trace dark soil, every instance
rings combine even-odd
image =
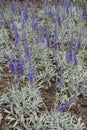
[[[87,96],[83,95],[79,95],[78,98],[76,99],[76,104],[72,106],[69,111],[71,114],[74,115],[75,117],[77,117],[77,118],[81,117],[83,122],[85,123],[86,127],[87,128]],[[86,130],[87,130],[87,129]]]

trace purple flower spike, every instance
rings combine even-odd
[[[68,53],[69,53],[69,59],[71,63],[73,56],[72,52],[72,48],[71,47]]]
[[[33,83],[33,73],[31,72],[30,71],[28,75],[30,83]]]
[[[68,2],[67,3],[66,8],[66,12],[69,16],[69,10],[71,3],[71,1],[70,1]]]
[[[78,60],[76,54],[76,52],[74,52],[74,65],[78,65]]]
[[[73,97],[66,103],[66,108],[68,108],[73,102],[77,97],[78,95],[78,91],[76,90]]]
[[[8,59],[9,63],[9,68],[11,73],[14,74],[15,74],[15,64],[12,58],[10,58]]]
[[[24,18],[26,22],[28,19],[28,13],[26,9],[24,11]]]
[[[80,49],[81,47],[81,30],[80,28],[80,33],[77,45],[77,49]]]
[[[61,26],[61,21],[59,16],[58,19],[58,25]]]
[[[21,76],[25,75],[24,74],[24,69],[23,64],[20,60],[18,63],[18,68],[20,72]]]
[[[55,10],[58,6],[58,2],[59,1],[55,0]]]
[[[70,8],[66,7],[66,12],[69,16],[69,9]]]
[[[70,64],[72,60],[72,50],[70,49],[71,50],[67,49],[66,52],[66,59],[68,64]]]
[[[77,49],[80,49],[81,47],[81,41],[79,40],[77,44]]]
[[[87,20],[87,13],[86,15],[84,11],[82,16],[84,20]]]
[[[31,69],[29,73],[28,72],[28,77],[29,81],[31,84],[34,83],[35,79],[35,74],[34,69]]]
[[[18,8],[18,14],[21,15],[21,9],[19,5]]]
[[[69,108],[69,107],[77,97],[78,95],[78,91],[76,90],[74,95],[65,105],[61,105],[57,108],[57,112],[61,112],[68,108]]]
[[[76,12],[78,12],[79,11],[78,4],[76,1]]]
[[[51,6],[50,7],[49,12],[49,16],[52,17],[53,16],[53,12]]]
[[[73,42],[71,37],[71,40],[68,45],[66,52],[66,59],[68,64],[70,64],[72,62],[73,56],[72,50]]]
[[[40,30],[38,26],[38,19],[36,18],[34,22],[34,28],[37,29],[38,29],[38,33],[40,33],[39,30]]]
[[[54,44],[54,50],[57,50],[58,48],[58,43],[56,41]]]
[[[44,1],[47,3],[44,4],[48,5],[48,0]]]
[[[25,52],[25,56],[27,60],[30,60],[31,55],[30,54],[30,50],[28,46],[29,45],[24,45]]]
[[[49,28],[47,28],[46,35],[47,47],[48,48],[50,48],[50,43],[49,32]]]
[[[36,39],[36,43],[39,44],[40,44],[41,36],[40,38],[41,33],[40,35],[41,31],[41,30],[39,26],[38,25],[37,31],[37,35],[38,35]]]
[[[29,0],[25,0],[25,4],[26,8],[31,7]]]
[[[58,112],[61,112],[65,110],[66,109],[66,105],[60,105],[57,109]]]
[[[57,50],[58,48],[58,44],[57,39],[58,41],[57,34],[56,26],[55,24],[54,36],[54,50]]]
[[[14,28],[15,38],[15,43],[17,44],[19,41],[19,36],[16,24],[14,24]]]
[[[0,12],[1,18],[1,24],[4,25],[5,16],[4,15],[3,11]]]
[[[59,82],[60,87],[62,87],[64,82],[63,75],[63,66],[61,64],[60,73],[60,84]]]
[[[19,40],[19,35],[17,30],[15,33],[15,43],[18,44]]]
[[[14,2],[16,1],[12,0],[12,4],[11,8],[13,13],[15,12],[15,3]]]

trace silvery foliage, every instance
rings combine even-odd
[[[83,45],[86,45],[86,39],[87,31],[85,29],[85,22],[82,17],[82,9],[79,9],[79,6],[76,12],[76,7],[72,5],[70,6],[69,10],[69,14],[66,13],[66,7],[64,6],[59,5],[57,9],[56,10],[53,6],[51,9],[52,11],[53,9],[54,15],[55,20],[57,17],[57,15],[59,15],[61,22],[61,26],[59,27],[57,23],[56,25],[58,26],[56,26],[58,34],[58,43],[60,44],[59,47],[61,46],[61,50],[59,49],[57,53],[57,59],[56,57],[58,63],[58,67],[60,67],[60,64],[65,64],[63,65],[64,73],[64,77],[66,84],[68,81],[67,87],[69,83],[72,89],[72,87],[73,83],[72,85],[73,82],[75,86],[79,86],[79,83],[81,83],[86,75],[86,71],[83,69],[83,65],[81,60],[81,53],[80,55],[81,51],[81,50],[79,51],[77,55],[76,55],[79,61],[79,65],[78,66],[74,66],[72,62],[71,65],[68,65],[66,62],[66,53],[65,51],[67,43],[69,42],[73,34],[73,36],[72,41],[74,46],[76,47],[79,37],[80,34],[81,36],[81,44],[83,48]],[[48,18],[45,16],[47,19],[47,25],[49,25],[51,38],[54,34],[54,24],[51,19],[50,21],[48,16]],[[45,24],[45,22],[44,17],[42,17],[42,13],[44,14],[41,10],[39,13],[38,11],[39,18],[41,16],[41,17],[42,19],[41,24],[42,22],[44,26]],[[45,9],[48,10],[45,6]],[[41,14],[40,16],[40,12],[41,12]]]
[[[62,114],[55,111],[56,112],[47,113],[43,115],[42,114],[42,118],[41,116],[36,126],[36,128],[35,130],[37,130],[37,129],[40,130],[52,130],[50,129],[55,130],[80,130],[78,129],[83,130],[85,127],[83,122],[82,124],[81,118],[75,120],[74,117],[70,117],[72,116],[68,113],[64,113]]]
[[[31,50],[32,58],[33,58],[36,70],[37,76],[38,81],[45,82],[49,82],[50,84],[50,80],[55,76],[55,67],[51,64],[51,60],[50,59],[48,63],[47,55],[48,57],[47,52],[45,48],[42,52],[38,51],[38,48],[44,48],[39,46],[45,46],[41,43],[38,47],[38,45],[35,45],[35,38],[37,38],[37,34],[35,30],[32,30],[32,23],[31,14],[29,14],[29,22],[27,21],[25,28],[28,44]],[[58,38],[58,42],[61,43],[62,48],[65,48],[64,44],[66,43],[67,45],[68,37],[72,37],[71,36],[73,32],[73,35],[74,39],[76,37],[76,33],[78,35],[80,31],[79,26],[80,26],[79,23],[80,23],[82,27],[84,27],[83,26],[82,22],[79,22],[79,19],[76,18],[79,18],[82,20],[81,15],[81,11],[77,12],[76,13],[76,8],[71,6],[71,10],[70,15],[72,13],[73,16],[70,16],[65,13],[65,7],[62,7],[62,9],[59,5],[59,14],[58,11],[58,10],[53,7],[52,8],[52,9],[55,14],[54,17],[56,18],[58,13],[61,18],[61,27],[58,27],[57,25]],[[38,12],[37,16],[39,17],[37,18],[41,18],[39,25],[43,27],[45,26],[45,18],[47,19],[49,27],[50,27],[50,35],[54,36],[53,35],[54,29],[54,25],[51,18],[47,17],[44,12],[45,12],[44,8],[42,8],[42,10]],[[20,35],[20,39],[21,41],[22,39],[22,31],[24,30],[21,30],[21,24],[18,20],[14,22],[17,23],[18,31]],[[22,40],[21,42],[20,40],[19,44],[21,52],[21,55],[24,61],[25,61],[24,56],[24,52]],[[59,54],[58,59],[61,59],[60,55],[65,55],[64,49],[63,52],[57,52],[62,54]],[[17,52],[15,50],[13,54],[13,51],[12,52],[8,52],[8,56],[9,54],[10,53],[15,57]],[[25,65],[25,70],[27,74],[27,69],[30,67],[26,64]],[[76,27],[75,25],[74,19],[76,20],[77,20],[78,25],[78,29],[76,24]],[[68,28],[69,29],[65,28],[67,23],[69,23]],[[11,46],[13,49],[8,49],[11,50],[9,51],[14,50],[14,47],[13,45]],[[78,38],[73,40],[75,43],[77,39],[78,41]],[[70,30],[71,32],[73,27],[74,31],[70,33]],[[64,75],[66,76],[66,73],[66,71]],[[67,72],[67,76],[68,75],[69,72]],[[46,9],[48,12],[47,6]],[[61,63],[61,60],[58,62]],[[49,71],[46,70],[49,68]],[[19,18],[20,20],[21,22],[21,18]],[[68,78],[66,77],[66,79],[67,80]],[[44,17],[41,16],[45,15],[44,16]],[[52,41],[52,36],[51,39]],[[46,47],[46,42],[45,45]],[[77,30],[78,32],[76,32]],[[66,37],[65,35],[66,33]],[[37,61],[38,59],[38,63]],[[70,12],[70,9],[69,10]],[[77,16],[78,14],[78,17]],[[74,36],[75,34],[75,37]],[[7,47],[7,44],[6,45]],[[6,52],[7,54],[7,51]],[[60,65],[59,66],[60,68]],[[39,68],[41,69],[38,69]],[[66,69],[67,71],[67,68]]]
[[[52,54],[52,52],[49,48],[49,52],[46,46],[46,43],[41,43],[38,45],[33,45],[31,51],[32,57],[34,61],[34,65],[36,69],[36,72],[37,80],[40,84],[44,82],[48,83],[49,84],[51,83],[49,82],[55,79],[53,79],[55,75],[55,71],[56,67],[54,64],[53,66],[52,59],[48,58],[50,57],[48,56]]]
[[[73,61],[69,64],[67,64],[66,59],[66,52],[64,51],[59,51],[57,54],[57,60],[58,60],[57,62],[61,64],[58,64],[59,68],[62,63],[63,67],[63,74],[64,82],[62,87],[61,88],[58,82],[57,84],[57,90],[56,99],[57,103],[62,102],[60,103],[65,103],[65,101],[67,101],[71,96],[72,98],[73,91],[74,93],[77,88],[79,90],[82,86],[82,90],[81,93],[83,93],[87,94],[87,72],[85,68],[84,70],[84,63],[82,58],[82,54],[81,49],[76,56],[77,56],[78,60],[78,65],[74,65]],[[59,75],[56,76],[59,78]],[[85,79],[85,84],[84,82]]]
[[[56,10],[54,6],[53,6],[51,10],[53,10],[54,13],[53,18],[56,19],[57,26],[56,26],[58,34],[58,42],[62,44],[61,45],[63,48],[65,44],[66,45],[68,43],[69,37],[70,39],[73,34],[73,42],[76,44],[78,40],[79,36],[80,33],[81,35],[82,45],[86,45],[86,40],[87,32],[85,26],[85,22],[82,17],[82,9],[78,7],[78,11],[76,11],[76,6],[74,6],[71,4],[69,8],[69,14],[66,13],[66,6],[61,6],[60,4]],[[55,26],[53,22],[52,23],[52,18],[48,19],[50,18],[45,16],[47,20],[47,24],[49,25],[51,33],[51,35],[53,35],[54,27]],[[58,15],[60,18],[61,26],[58,26],[58,22],[57,19]],[[44,17],[43,16],[42,19],[44,25],[45,23]]]
[[[21,121],[26,130],[33,129],[33,128],[45,130],[51,129],[58,130],[68,129],[73,130],[71,129],[78,130],[83,130],[83,124],[81,124],[81,120],[79,119],[77,120],[77,124],[69,114],[62,115],[59,113],[54,112],[51,114],[47,114],[43,115],[40,117],[38,117],[37,113],[39,110],[38,111],[38,106],[40,106],[42,101],[40,99],[36,93],[36,91],[31,90],[31,87],[27,87],[29,88],[23,88],[22,91],[16,90],[12,90],[8,93],[5,96],[4,94],[0,100],[0,105],[2,106],[6,105],[4,108],[5,113],[7,113],[7,117],[6,118],[8,121],[13,123],[13,128],[16,129],[16,128],[19,129],[21,128],[17,128]],[[33,62],[36,68],[36,71],[37,78],[39,82],[42,81],[48,82],[55,74],[55,67],[51,62],[51,60],[48,61],[48,51],[46,48],[43,50],[44,46],[46,46],[46,44],[44,45],[42,44],[38,46],[34,44],[36,35],[36,32],[32,32],[31,25],[31,21],[30,24],[29,25],[29,21],[26,26],[27,35],[26,35],[28,39],[28,43],[31,48],[32,56],[32,60],[34,60],[34,62]],[[63,73],[65,81],[68,85],[64,87],[64,89],[62,89],[62,92],[68,89],[71,92],[75,85],[78,87],[80,82],[82,82],[84,77],[86,76],[86,72],[85,74],[83,69],[81,65],[76,67],[76,66],[66,64],[65,57],[65,51],[63,50],[64,51],[59,51],[57,54],[57,63],[59,63],[59,66],[58,66],[60,69],[60,66],[63,62],[64,66],[63,64],[64,73]],[[72,37],[71,36],[73,32],[75,36],[79,34],[76,32],[79,27],[79,20],[76,21],[78,21],[78,25],[77,29],[75,26],[75,22],[73,22],[73,17],[68,16],[66,20],[66,14],[65,16],[65,20],[64,22],[62,18],[63,24],[61,25],[65,25],[59,28],[58,29],[58,33],[60,34],[58,39],[62,46],[63,47],[65,48],[65,45],[63,44],[67,44],[68,38],[68,36]],[[54,27],[55,26],[50,23],[52,22],[48,20],[48,25],[50,25],[51,31],[50,35],[51,33],[53,36]],[[67,28],[65,28],[66,25],[66,23],[70,23],[72,25],[67,25],[69,26],[69,30],[67,31]],[[66,10],[60,7],[60,9],[61,9],[65,10],[60,12],[62,13]],[[40,23],[43,24],[40,26],[44,26],[43,25],[44,20]],[[83,21],[81,19],[80,23],[81,25]],[[85,40],[82,44],[86,44]],[[41,48],[43,51],[40,53]],[[64,99],[66,95],[66,100],[67,98],[66,94],[63,99]],[[67,36],[65,38],[66,33],[67,32]],[[37,72],[38,69],[43,69],[39,71],[38,70]],[[8,55],[10,54],[8,50]],[[74,10],[76,9],[73,6]],[[21,34],[21,29],[19,29],[20,31]],[[73,82],[70,81],[73,79]],[[76,19],[79,17],[75,17]],[[84,35],[85,36],[86,36],[85,32]],[[25,67],[26,69],[27,71],[27,67]],[[12,55],[15,55],[15,51],[14,54]],[[83,29],[82,33],[84,31]],[[76,77],[73,76],[77,75],[76,76]],[[64,102],[62,101],[61,101],[62,103]],[[43,19],[43,14],[42,17]],[[20,38],[22,37],[21,35]],[[49,68],[49,72],[48,70]],[[74,85],[73,83],[74,81]]]
[[[84,127],[85,129],[84,122],[83,124],[81,118],[77,119],[74,120],[74,117],[70,117],[72,116],[68,113],[60,113],[56,111],[47,112],[43,114],[41,114],[38,108],[39,108],[43,105],[41,97],[40,98],[37,94],[37,92],[38,88],[35,92],[35,88],[28,86],[29,87],[22,88],[20,92],[19,90],[14,88],[9,91],[8,93],[4,94],[3,95],[0,100],[0,108],[1,106],[6,114],[5,120],[8,121],[8,122],[13,130],[23,130],[20,127],[21,124],[24,129],[25,127],[25,130],[33,130],[31,129],[38,130],[51,130],[49,129],[56,130],[64,130],[62,129],[68,130],[66,129],[75,130],[83,130]]]
[[[55,79],[53,79],[55,75],[56,69],[59,69],[62,63],[63,65],[63,69],[64,83],[64,87],[61,91],[65,93],[67,91],[67,89],[71,96],[74,89],[75,91],[75,87],[79,88],[80,86],[80,84],[86,76],[86,70],[83,69],[83,64],[81,58],[80,59],[81,53],[80,54],[81,50],[78,52],[77,56],[79,60],[79,64],[78,66],[74,66],[72,62],[69,66],[66,62],[66,54],[65,49],[68,42],[70,36],[70,39],[73,33],[73,41],[74,45],[76,45],[78,40],[78,34],[81,33],[82,35],[81,34],[82,45],[87,43],[84,42],[84,41],[86,34],[85,27],[83,30],[84,22],[81,16],[82,16],[82,10],[78,10],[78,12],[76,12],[76,7],[71,6],[69,10],[69,13],[70,15],[67,14],[66,13],[65,7],[64,7],[60,5],[58,8],[59,10],[58,10],[53,7],[52,8],[52,9],[54,13],[54,18],[58,17],[57,16],[58,13],[61,19],[61,27],[57,26],[58,37],[59,47],[61,47],[61,49],[56,52],[56,59],[55,61],[52,59],[48,58],[49,56],[48,51],[46,47],[46,42],[38,44],[35,43],[35,38],[37,38],[37,34],[35,30],[32,30],[32,20],[30,16],[29,18],[29,22],[27,21],[24,31],[26,32],[26,36],[28,43],[29,46],[31,50],[31,54],[32,58],[36,73],[36,77],[37,81],[41,84],[41,83],[45,82],[50,84],[50,81]],[[38,26],[45,27],[45,17],[47,20],[47,25],[49,25],[51,38],[51,41],[53,41],[52,37],[54,34],[54,23],[52,22],[52,18],[49,17],[45,15],[45,8],[48,11],[48,8],[46,8],[48,7],[42,8],[42,10],[37,13],[38,19],[41,19]],[[24,53],[24,49],[22,41],[22,34],[21,23],[17,21],[14,21],[18,24],[17,25],[20,36],[20,40],[19,44],[21,52],[21,56],[24,62],[25,70],[25,74],[26,76],[29,68],[29,64],[27,63],[25,63]],[[14,54],[13,52],[14,48],[16,47],[10,45],[10,50],[9,47],[6,43],[5,56],[12,54],[14,58],[17,54],[16,55],[17,51],[14,51]],[[57,66],[52,64],[57,61]],[[52,55],[52,50],[50,49],[49,53]],[[57,77],[60,78],[60,76],[61,75],[57,74]],[[77,23],[77,25],[75,25],[75,20]],[[58,89],[59,87],[59,83],[57,87]],[[19,18],[20,20],[21,22],[21,18]],[[31,14],[28,15],[31,16]],[[73,15],[71,16],[70,16],[71,14]],[[68,25],[66,24],[69,23]],[[81,28],[78,27],[80,26]],[[6,29],[5,32],[6,34]],[[64,98],[63,101],[64,103]],[[59,13],[57,12],[59,11]],[[84,30],[84,34],[83,32]],[[8,51],[7,49],[8,47]],[[11,49],[12,47],[13,49]],[[67,95],[66,96],[67,98]]]
[[[11,52],[10,48],[7,44],[4,38],[3,37],[3,32],[4,34],[6,39],[7,35],[7,34],[5,30],[3,31],[0,29],[0,62],[1,64],[6,62],[7,61],[6,57],[7,59],[7,56],[11,54]]]
[[[35,38],[37,38],[37,34],[35,30],[32,30],[32,24],[31,20],[32,21],[31,17],[29,17],[29,22],[27,22],[25,23],[25,27],[23,31],[21,28],[22,21],[21,23],[20,21],[22,20],[21,17],[17,16],[19,17],[17,19],[14,15],[14,21],[17,26],[20,40],[18,44],[18,45],[15,46],[14,43],[9,43],[12,42],[8,40],[10,40],[8,36],[8,32],[4,27],[3,29],[3,34],[1,29],[1,36],[0,34],[1,38],[1,44],[2,48],[1,51],[2,55],[0,55],[1,59],[2,59],[2,63],[6,61],[7,61],[7,57],[10,55],[15,58],[14,59],[15,61],[19,60],[17,59],[18,55],[18,52],[17,51],[19,47],[20,51],[20,52],[23,63],[24,61],[25,75],[29,74],[26,72],[28,72],[27,70],[29,69],[29,65],[26,61],[24,51],[23,41],[22,41],[23,39],[22,34],[23,36],[22,32],[25,31],[27,40],[27,43],[31,51],[32,60],[35,62],[33,62],[36,70],[36,76],[37,80],[41,82],[41,83],[46,82],[50,84],[50,80],[55,76],[55,72],[54,67],[51,63],[51,60],[48,60],[48,55],[49,55],[47,50],[46,47],[46,43],[40,43],[40,45],[37,45],[35,42]],[[4,39],[3,35],[4,33],[4,35],[6,39]],[[14,34],[12,30],[11,30],[13,35]],[[49,66],[49,71],[47,70],[48,68]],[[40,71],[38,71],[39,69],[40,67]],[[19,21],[17,20],[20,19]],[[11,24],[10,27],[11,28]],[[9,17],[10,19],[10,16]]]
[[[37,89],[36,89],[33,87],[29,85],[29,86],[22,88],[21,87],[21,91],[17,89],[13,88],[8,92],[5,94],[3,94],[0,100],[0,107],[2,107],[4,111],[5,114],[6,112],[6,118],[5,118],[8,123],[10,123],[12,128],[15,130],[15,129],[19,130],[19,125],[23,124],[23,126],[26,130],[30,130],[28,129],[31,128],[33,129],[36,125],[36,121],[37,123],[39,119],[39,115],[40,113],[39,109],[43,104],[43,102],[41,97],[39,97],[38,92],[39,88]]]
[[[51,8],[54,10],[54,16],[56,20],[57,14],[58,14],[60,18],[61,22],[61,26],[59,27],[57,23],[56,29],[57,27],[58,37],[59,48],[58,51],[56,53],[56,58],[57,66],[59,69],[62,63],[63,65],[63,71],[64,83],[62,88],[61,89],[61,96],[62,102],[63,104],[66,99],[67,101],[67,94],[69,93],[70,97],[72,94],[74,90],[75,92],[75,88],[79,88],[81,87],[81,83],[87,78],[87,73],[85,68],[84,70],[84,65],[82,57],[82,50],[84,45],[86,45],[86,40],[87,32],[85,26],[85,22],[82,17],[82,9],[79,9],[79,7],[78,7],[78,11],[76,11],[76,7],[72,5],[71,6],[69,9],[69,16],[66,12],[66,7],[59,5],[56,11],[54,7]],[[66,63],[66,46],[71,39],[72,38],[73,46],[74,48],[78,45],[77,44],[79,38],[79,35],[81,35],[81,44],[82,48],[78,52],[76,55],[78,60],[78,65],[76,66],[72,61],[70,65]],[[46,16],[48,24],[50,29],[50,32],[51,38],[54,34],[54,26],[55,26],[51,20],[50,21],[48,16],[48,19]],[[86,94],[86,86],[87,82],[82,86],[85,88],[84,91]],[[43,17],[42,17],[43,24],[46,24],[44,23],[45,21]],[[58,92],[60,87],[58,83],[57,88],[58,90]],[[59,74],[57,74],[57,78],[59,78]],[[59,100],[58,96],[60,95],[58,93],[57,99]],[[74,49],[73,51],[74,54]],[[59,10],[59,14],[58,12]],[[73,38],[71,37],[73,36]],[[66,96],[65,94],[66,92]],[[63,95],[63,99],[62,97]]]
[[[65,53],[65,44],[67,44],[69,39],[72,35],[73,33],[73,40],[74,44],[76,44],[78,40],[78,34],[81,33],[82,35],[82,39],[81,37],[82,43],[83,44],[84,44],[83,40],[84,40],[83,36],[86,36],[86,32],[85,30],[83,34],[83,30],[84,23],[81,16],[82,16],[82,10],[78,10],[78,12],[76,12],[76,7],[72,5],[69,9],[69,16],[66,12],[66,8],[60,5],[59,7],[58,5],[58,9],[55,9],[53,6],[52,9],[54,13],[54,17],[56,20],[57,16],[57,13],[60,17],[61,21],[61,27],[57,26],[58,37],[58,41],[61,45],[61,47],[62,51],[59,51],[57,52],[58,68],[60,68],[60,64],[64,64],[63,68],[64,70],[64,79],[66,84],[67,82],[67,86],[71,86],[72,89],[72,84],[74,82],[75,86],[79,86],[79,83],[82,82],[83,78],[86,74],[80,65],[78,67],[74,66],[71,64],[70,66],[65,63],[66,54]],[[46,45],[46,43],[40,43],[40,45],[35,45],[35,39],[37,36],[37,34],[35,30],[32,30],[32,23],[31,14],[29,14],[29,22],[27,22],[25,28],[28,44],[31,50],[31,54],[34,61],[34,65],[36,69],[36,75],[37,80],[42,82],[46,82],[50,83],[50,81],[55,75],[55,66],[52,64],[50,58],[48,61],[48,53],[46,48],[43,50],[43,48],[47,46]],[[45,26],[45,18],[46,18],[50,29],[51,41],[54,34],[54,23],[52,22],[52,18],[45,16],[45,9],[46,9],[48,13],[48,8],[46,7],[44,8],[42,8],[42,10],[38,12],[37,16],[39,17],[37,18],[41,18],[39,25],[43,27]],[[13,54],[13,51],[15,47],[12,45],[10,45],[10,49],[6,42],[6,48],[3,56],[7,56],[11,54],[14,58],[17,54],[15,53],[17,53],[15,50]],[[20,35],[20,40],[21,40],[22,40],[22,36],[21,23],[17,21],[14,21],[17,23],[18,31]],[[21,55],[24,61],[25,61],[24,56],[24,52],[23,45],[22,41],[21,41],[19,43],[19,44],[21,52]],[[25,68],[26,74],[27,76],[27,69],[29,68],[29,64],[25,64]],[[41,52],[37,49],[42,49],[42,51]],[[77,25],[75,25],[75,21],[77,21]],[[6,30],[3,31],[6,33]],[[20,21],[22,20],[20,17]],[[5,50],[1,50],[2,52]],[[79,27],[80,25],[81,29]],[[68,25],[66,24],[69,23]],[[2,58],[2,55],[0,55],[1,56]],[[58,77],[59,79],[59,74]],[[44,14],[44,18],[43,16]],[[72,83],[70,82],[72,81]],[[7,34],[6,35],[7,37]],[[79,54],[78,55],[79,57]],[[74,76],[75,75],[77,76]]]
[[[47,45],[45,44],[47,44],[45,39],[43,35],[44,40],[44,44],[39,38],[40,41],[40,43],[36,43],[35,39],[37,39],[38,37],[37,32],[36,30],[32,30],[31,25],[31,20],[33,19],[29,18],[30,22],[27,22],[26,25],[25,29],[26,33],[26,36],[28,40],[26,41],[28,41],[28,45],[30,49],[31,56],[31,60],[35,68],[36,72],[36,77],[37,81],[41,84],[41,83],[46,82],[49,84],[50,84],[50,81],[54,79],[53,78],[55,75],[55,64],[54,66],[51,62],[52,59],[49,58],[49,55],[52,55],[52,51],[50,48],[48,52]],[[29,64],[25,64],[25,70],[27,74],[27,69],[29,68]],[[49,68],[49,72],[48,70]],[[38,25],[39,27],[39,24]],[[41,35],[42,37],[42,34]]]

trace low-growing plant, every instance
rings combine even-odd
[[[70,115],[70,114],[66,112],[67,113],[61,113],[56,110],[55,111],[47,112],[43,114],[42,115],[39,108],[43,106],[44,105],[42,101],[41,97],[39,97],[37,93],[38,91],[34,89],[36,88],[31,88],[31,86],[23,88],[22,87],[21,91],[17,89],[14,88],[9,91],[8,93],[4,94],[3,95],[0,100],[0,107],[4,109],[3,110],[6,115],[5,119],[10,125],[13,130],[22,130],[23,127],[26,130],[60,130],[80,130],[78,129],[83,130],[85,127],[84,122],[83,124],[81,118],[77,119],[76,119]],[[20,127],[21,125],[22,127],[22,128]]]
[[[41,116],[39,121],[38,122],[36,126],[36,128],[35,130],[37,130],[37,129],[40,130],[52,130],[50,129],[55,130],[80,130],[78,129],[83,130],[85,127],[83,122],[82,124],[81,118],[77,119],[76,119],[73,117],[68,113],[64,113],[62,114],[55,111],[54,113],[54,111],[50,113],[47,113]]]
[[[29,86],[22,88],[21,87],[21,91],[16,88],[12,88],[8,93],[4,94],[3,95],[0,100],[0,107],[2,107],[4,112],[5,113],[6,113],[5,121],[6,120],[7,122],[11,124],[11,128],[13,128],[14,130],[18,130],[21,128],[19,127],[22,123],[23,124],[23,128],[25,128],[27,130],[35,128],[36,124],[37,121],[38,123],[40,113],[39,109],[44,105],[42,99],[38,94],[38,90],[40,89],[35,89],[35,87],[33,87],[29,85]]]

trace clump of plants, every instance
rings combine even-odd
[[[51,130],[49,129],[56,130],[65,130],[63,129],[68,130],[74,130],[72,129],[76,130],[80,130],[79,129],[83,130],[85,128],[84,123],[81,123],[81,119],[79,117],[78,121],[77,118],[75,121],[74,117],[70,117],[72,116],[68,113],[60,114],[62,113],[54,112],[50,112],[52,113],[47,113],[43,115],[42,116],[37,124],[36,129],[47,130]]]
[[[26,86],[20,90],[16,88],[13,88],[9,90],[10,91],[5,94],[3,94],[0,100],[0,107],[4,109],[3,110],[6,115],[5,119],[10,125],[11,123],[11,128],[15,129],[13,130],[17,130],[21,129],[20,127],[22,124],[22,127],[26,129],[26,130],[35,128],[36,127],[36,123],[37,123],[40,117],[41,111],[40,113],[40,108],[44,106],[44,104],[41,97],[40,96],[38,92],[39,92],[39,88],[37,89],[34,88],[34,86],[27,85],[29,86]]]
[[[6,10],[0,10],[1,16],[0,20],[2,25],[0,33],[1,37],[0,38],[1,42],[0,44],[1,48],[0,57],[1,63],[7,62],[8,68],[9,66],[9,71],[12,75],[14,79],[13,80],[13,87],[5,94],[0,98],[0,106],[3,110],[6,115],[5,119],[10,125],[13,130],[23,130],[21,129],[30,130],[51,130],[49,129],[56,130],[83,130],[85,126],[81,119],[82,118],[76,119],[67,112],[64,113],[63,111],[70,107],[70,106],[78,96],[81,93],[87,93],[87,74],[86,69],[83,69],[84,64],[84,60],[87,60],[87,55],[85,51],[83,58],[82,56],[83,52],[82,48],[86,45],[86,31],[84,28],[83,30],[85,21],[83,20],[82,13],[82,9],[79,8],[78,4],[73,5],[71,1],[67,1],[57,3],[57,0],[52,6],[51,1],[45,1],[40,9],[35,9],[29,1],[25,1],[23,10],[17,5],[12,0],[12,6],[10,12],[6,18]],[[50,87],[53,83],[56,89],[55,100],[55,106],[53,111],[48,112],[47,108],[44,104],[40,90],[42,83],[44,87],[46,83],[50,89]],[[21,88],[19,83],[20,80],[25,81],[25,79],[28,83]],[[82,0],[75,3],[82,4]],[[17,15],[15,17],[15,11],[17,11]],[[41,111],[42,108],[44,108],[44,112]]]
[[[11,128],[14,130],[23,130],[21,129],[29,130],[49,130],[51,129],[56,130],[60,129],[61,130],[65,129],[66,130],[68,129],[73,130],[83,130],[85,127],[80,118],[78,119],[76,119],[73,117],[68,113],[64,113],[64,114],[57,111],[47,112],[42,114],[40,110],[40,108],[44,106],[45,107],[43,102],[38,92],[38,88],[37,90],[31,86],[26,86],[26,87],[21,89],[21,91],[17,89],[14,88],[10,90],[7,94],[3,94],[3,95],[0,100],[0,107],[3,108],[4,113],[6,114],[5,119],[5,121],[9,123]],[[21,128],[20,127],[21,125]]]

